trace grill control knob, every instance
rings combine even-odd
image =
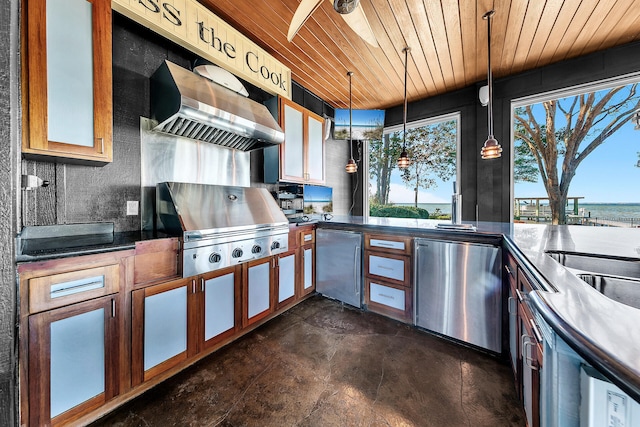
[[[281,248],[279,247],[281,246],[279,241],[274,241],[271,246],[272,251],[273,250]]]
[[[256,245],[253,246],[251,252],[254,254],[258,254],[262,252],[262,250],[261,246],[256,244]]]
[[[243,253],[242,249],[238,248],[237,248],[233,250],[232,255],[233,258],[238,258],[242,256],[243,254]]]
[[[212,263],[216,263],[220,262],[222,258],[220,254],[218,253],[212,253],[209,257],[209,262]]]

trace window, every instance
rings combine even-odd
[[[602,225],[627,227],[640,225],[640,192],[637,185],[640,179],[640,168],[636,168],[640,143],[640,131],[635,129],[631,118],[640,108],[640,77],[637,75],[518,100],[512,103],[512,124],[513,158],[512,171],[513,217],[515,221],[566,224]]]
[[[397,169],[397,160],[402,150],[403,138],[403,125],[385,128],[381,139],[368,141],[369,205],[368,211],[370,216],[379,217],[424,218],[451,218],[451,196],[453,192],[453,182],[457,180],[460,113],[453,113],[406,124],[406,148],[411,160],[409,168],[403,170]]]

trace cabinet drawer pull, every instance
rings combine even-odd
[[[378,293],[378,296],[385,298],[394,300],[395,298],[393,296],[380,293]]]
[[[533,342],[531,337],[527,335],[523,335],[522,357],[525,362],[526,366],[532,370],[537,371],[538,367],[534,365],[534,360],[532,354],[531,356]]]
[[[379,265],[378,263],[377,267],[381,269],[390,271],[394,271],[395,270],[391,267],[386,266],[382,265]]]
[[[97,276],[91,278],[70,282],[61,283],[61,284],[52,285],[50,289],[50,295],[51,299],[65,296],[96,289],[103,288],[104,286],[104,276]],[[83,281],[85,280],[90,280],[87,282]]]
[[[540,331],[538,326],[533,319],[529,319],[530,324],[532,328],[532,330],[538,342],[542,342],[543,340],[542,334]]]
[[[522,302],[524,301],[524,297],[520,291],[521,290],[516,289],[516,294],[519,301]]]
[[[509,267],[509,266],[506,265],[504,266],[506,271],[509,276],[513,277],[513,273]]]
[[[112,302],[111,307],[111,312],[112,318],[115,318],[116,316],[116,302],[114,298],[110,301]]]

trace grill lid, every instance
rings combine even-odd
[[[288,220],[270,193],[264,188],[225,186],[171,182],[157,183],[156,208],[158,219],[158,228],[172,234],[184,234],[185,240],[199,238],[210,237],[222,234],[240,234],[258,229],[275,228],[288,228]]]
[[[266,107],[258,102],[252,100],[168,61],[164,61],[151,78],[151,117],[159,123],[153,130],[216,144],[229,148],[247,151],[280,144],[284,141],[284,133]]]

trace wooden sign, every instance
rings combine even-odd
[[[261,88],[270,93],[291,99],[291,70],[203,6],[194,0],[112,0],[112,9],[145,26],[245,80]]]

